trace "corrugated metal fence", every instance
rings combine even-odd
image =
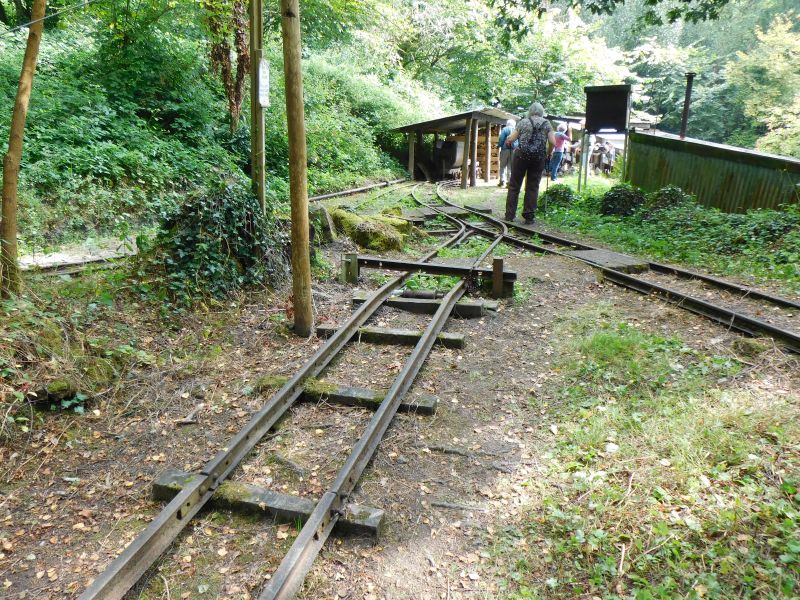
[[[743,212],[752,208],[777,208],[782,204],[800,203],[800,160],[724,145],[660,133],[656,135],[634,131],[630,133],[627,180],[649,192],[670,184],[675,185],[696,196],[700,203],[730,212]]]

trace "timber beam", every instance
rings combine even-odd
[[[211,508],[271,518],[282,523],[295,523],[299,520],[305,522],[314,509],[316,504],[314,500],[281,493],[246,483],[225,481],[216,489],[210,501]],[[383,526],[385,514],[383,510],[349,503],[333,531],[340,535],[357,535],[379,537]],[[153,483],[152,494],[154,500],[169,502],[199,475],[168,469],[162,473]]]
[[[298,400],[308,402],[325,402],[329,404],[360,407],[371,410],[378,410],[386,394],[386,390],[375,390],[341,385],[310,377],[306,382],[301,395]],[[438,399],[434,396],[423,394],[414,399],[402,400],[397,411],[424,414],[434,414],[438,405]],[[260,393],[282,386],[288,381],[288,377],[277,375],[270,375],[257,380],[253,386],[253,391]]]
[[[493,272],[491,268],[473,268],[465,266],[437,263],[430,263],[389,259],[377,257],[358,255],[358,267],[399,271],[423,272],[427,274],[456,276],[466,278],[475,275],[482,279],[492,280]],[[513,271],[503,271],[503,282],[516,282],[517,274]]]
[[[435,299],[403,297],[393,297],[385,302],[386,306],[418,314],[434,314],[441,304],[440,299]],[[453,315],[462,318],[480,318],[497,311],[498,303],[494,301],[458,301],[454,307]],[[368,297],[366,293],[355,293],[351,302],[356,306],[365,302]]]
[[[352,339],[362,342],[377,344],[407,345],[414,346],[418,342],[422,335],[421,331],[375,327],[362,327],[353,335]],[[437,337],[437,343],[447,348],[462,349],[465,344],[465,336],[462,334],[441,332]],[[319,325],[316,329],[316,336],[326,338],[332,336],[339,328],[335,326]]]

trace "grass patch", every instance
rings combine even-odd
[[[630,216],[603,215],[603,192],[598,183],[590,181],[590,186],[571,204],[540,202],[543,221],[565,230],[588,234],[621,250],[653,258],[700,267],[722,274],[741,274],[761,280],[779,281],[791,292],[800,292],[800,207],[788,206],[783,210],[752,210],[744,214],[731,214],[702,206],[673,186],[649,195],[643,205],[632,210]],[[671,197],[679,192],[683,197],[675,200]]]
[[[437,255],[441,258],[476,258],[482,255],[491,245],[492,241],[482,237],[474,236],[454,247],[443,248]],[[497,257],[505,257],[512,253],[512,248],[504,243],[500,243],[494,249],[491,255]]]
[[[600,311],[579,315],[566,324],[559,339],[567,339],[553,368],[560,374],[554,390],[563,401],[555,443],[545,455],[548,474],[528,483],[540,498],[519,528],[507,528],[497,543],[497,561],[508,569],[507,592],[513,598],[600,596],[612,598],[735,597],[784,597],[796,595],[800,587],[800,544],[796,535],[800,524],[800,498],[797,491],[799,429],[796,418],[798,398],[766,396],[729,382],[742,366],[730,357],[706,355],[690,348],[677,338],[650,334]]]
[[[408,279],[405,285],[406,289],[415,290],[423,289],[430,290],[448,290],[455,286],[460,281],[460,277],[441,275],[430,275],[418,273]]]

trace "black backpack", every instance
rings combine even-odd
[[[531,117],[529,119],[533,128],[528,135],[522,134],[519,139],[519,145],[517,152],[521,152],[521,157],[527,161],[541,160],[545,160],[546,154],[547,137],[545,131],[545,125],[548,121],[542,121],[538,126]]]

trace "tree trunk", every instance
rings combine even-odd
[[[8,150],[3,162],[2,213],[0,224],[0,297],[7,297],[20,292],[20,280],[17,259],[17,191],[23,144],[24,130],[43,27],[43,19],[47,0],[34,0],[32,17],[35,21],[30,27],[16,99],[12,117]]]
[[[295,322],[294,327],[295,333],[304,337],[310,336],[313,325],[311,286],[307,184],[307,154],[304,113],[299,4],[299,0],[281,0],[282,31],[288,132],[291,211],[291,255]]]

